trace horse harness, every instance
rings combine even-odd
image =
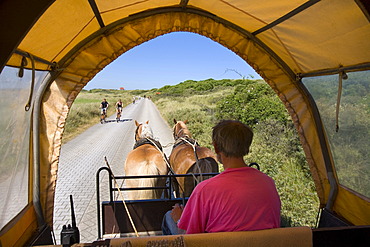
[[[183,137],[181,137],[177,139],[173,146],[173,150],[174,149],[179,146],[185,144],[189,144],[193,146],[199,146],[198,142],[195,140],[187,136]]]
[[[196,140],[191,138],[187,136],[185,136],[177,139],[173,146],[173,150],[174,149],[179,146],[184,144],[188,144],[192,147],[194,154],[195,159],[196,161],[195,163],[199,170],[201,180],[199,181],[204,181],[203,180],[202,172],[201,171],[199,161],[200,163],[196,150],[196,148],[200,146]],[[194,177],[195,181],[196,179],[198,183],[200,182]]]
[[[143,138],[138,140],[138,141],[135,142],[133,149],[135,149],[139,147],[140,146],[147,144],[149,144],[157,148],[162,152],[163,152],[163,150],[162,146],[159,142],[159,141],[152,139],[154,138],[150,138],[146,137],[148,138]]]

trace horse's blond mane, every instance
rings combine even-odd
[[[139,137],[140,138],[153,138],[153,133],[151,128],[148,124],[144,123],[141,126],[141,133]]]
[[[186,137],[191,137],[191,134],[188,128],[184,122],[182,121],[177,121],[177,122],[174,127],[173,132],[174,130],[174,136],[179,137],[188,136]],[[177,125],[178,126],[180,126],[180,128],[176,130]]]

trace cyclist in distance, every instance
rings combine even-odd
[[[122,102],[120,98],[116,103],[115,105],[117,114],[116,117],[117,123],[120,119],[120,115],[121,117],[123,103]]]
[[[105,98],[104,98],[100,105],[101,111],[101,123],[103,120],[104,122],[106,117],[108,106],[109,108],[109,104]]]

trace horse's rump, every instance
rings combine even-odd
[[[186,144],[182,144],[184,145],[179,145],[172,150],[170,157],[170,163],[176,175],[177,174],[202,173],[207,173],[218,172],[218,164],[215,159],[216,157],[211,150],[205,147],[196,146],[196,155],[192,146]],[[178,184],[174,185],[178,196],[182,196],[183,193],[187,197],[189,197],[197,183],[198,182],[194,182],[194,177],[193,176],[189,177],[179,177],[176,179]],[[207,178],[210,176],[203,176],[203,180]],[[198,156],[198,166],[196,161]],[[200,176],[196,179],[200,180]]]
[[[207,173],[215,173],[219,171],[218,163],[211,157],[207,157],[198,160],[198,165],[196,161],[191,167],[190,167],[186,173],[188,174]],[[184,194],[186,197],[190,196],[190,195],[197,184],[202,181],[210,178],[212,176],[197,176],[195,179],[193,175],[189,177],[185,177],[184,182]]]
[[[168,172],[168,168],[160,152],[156,148],[149,144],[145,144],[131,151],[128,155],[125,164],[125,176],[150,175],[166,175]],[[127,179],[125,184],[127,188],[134,187],[163,187],[165,184],[165,179],[161,178],[146,178],[144,179]],[[132,200],[143,199],[149,199],[160,198],[163,191],[164,190],[159,189],[155,190],[145,190],[131,191],[127,192],[128,199]]]
[[[209,149],[205,147],[201,147],[196,140],[192,139],[191,134],[189,130],[186,125],[187,120],[183,121],[178,121],[174,119],[175,124],[173,128],[173,134],[175,141],[170,157],[170,163],[172,168],[176,174],[203,173],[207,173],[218,172],[218,164],[216,161],[216,155]],[[190,177],[178,177],[175,187],[181,187],[175,191],[180,192],[189,197],[191,193],[198,182],[194,182],[194,176]],[[196,180],[203,180],[209,178],[209,176],[203,178],[199,176]]]
[[[143,175],[161,175],[160,171],[158,168],[156,163],[152,161],[149,161],[145,164],[141,165],[139,169],[138,170],[138,174]],[[140,188],[147,187],[151,187],[164,186],[166,181],[162,178],[144,178],[142,179],[137,179],[139,189]],[[143,199],[160,198],[161,194],[163,190],[141,190],[135,191],[137,199]]]

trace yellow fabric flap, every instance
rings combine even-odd
[[[305,247],[312,246],[312,230],[308,227],[293,227],[289,228],[279,228],[256,231],[234,232],[207,233],[199,234],[192,234],[182,235],[185,241],[185,247],[196,247],[203,246],[201,247],[248,246],[254,247],[267,246],[280,246],[284,247],[295,246]],[[111,239],[110,242],[110,246],[121,246],[125,243],[130,242],[132,247],[145,247],[149,241],[174,240],[180,236],[178,235],[173,235],[169,236],[161,236],[145,237],[133,238]]]

